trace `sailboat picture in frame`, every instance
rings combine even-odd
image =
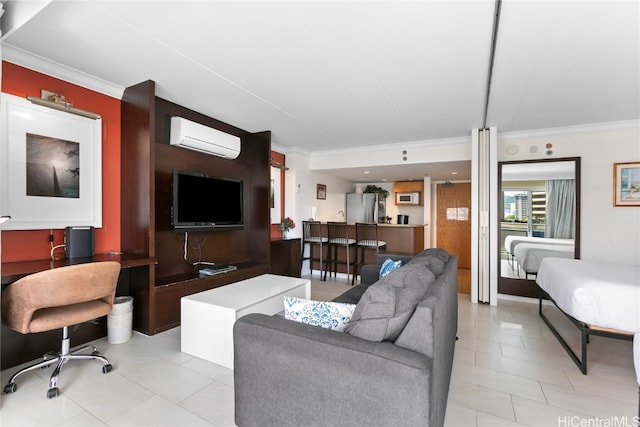
[[[92,226],[98,228],[102,226],[102,120],[85,117],[31,103],[26,98],[1,93],[0,136],[0,214],[11,216],[12,220],[4,226],[5,230],[60,229],[69,226]]]
[[[640,162],[628,162],[626,163],[614,163],[614,206],[640,206]]]

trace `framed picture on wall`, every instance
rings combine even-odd
[[[322,184],[317,184],[317,199],[324,200],[326,200],[326,185]]]
[[[102,119],[88,118],[34,104],[24,98],[2,93],[1,98],[0,135],[0,215],[10,215],[12,220],[3,227],[8,230],[60,229],[69,226],[85,226],[102,227]]]
[[[281,173],[282,173],[281,169],[271,166],[271,178],[270,201],[270,224],[280,224],[282,216],[281,205]]]
[[[614,206],[640,206],[640,162],[628,162],[626,163],[614,163]]]

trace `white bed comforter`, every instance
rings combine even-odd
[[[518,264],[522,270],[529,274],[534,274],[538,272],[542,261],[548,257],[570,258],[574,258],[575,250],[573,244],[551,244],[529,243],[521,243],[515,246],[514,252],[514,256]]]
[[[551,258],[545,258],[541,263],[536,280],[537,284],[548,293],[562,310],[576,319],[590,325],[595,326],[614,329],[635,334],[640,332],[640,266],[608,264],[573,259]]]
[[[516,235],[510,235],[505,237],[505,247],[509,254],[513,255],[515,250],[516,246],[521,243],[532,243],[551,244],[570,245],[574,245],[574,239],[549,238],[537,237],[522,236]]]

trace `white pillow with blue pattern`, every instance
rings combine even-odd
[[[383,263],[380,269],[379,275],[379,279],[384,277],[401,266],[402,264],[402,260],[394,261],[388,257]]]
[[[310,300],[294,297],[284,296],[284,304],[285,318],[313,326],[317,326],[333,330],[342,332],[345,328],[352,316],[356,305],[352,304]]]

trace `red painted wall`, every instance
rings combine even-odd
[[[2,61],[2,79],[1,88],[3,92],[22,97],[29,95],[40,97],[41,88],[63,94],[75,107],[100,114],[102,118],[102,161],[103,165],[102,194],[103,223],[102,228],[96,229],[95,240],[95,253],[101,253],[120,250],[120,165],[121,105],[120,100],[7,62]],[[28,231],[2,231],[2,262],[8,262],[35,259],[49,259],[51,247],[49,240],[49,230],[30,230]],[[62,244],[64,236],[63,230],[54,230],[54,245]]]
[[[285,185],[285,174],[284,170],[281,170],[280,184],[281,204],[280,208],[283,215],[284,213],[284,198],[285,193],[284,189]],[[278,239],[282,239],[282,233],[279,228],[279,224],[271,224],[270,231],[270,236],[271,240]],[[281,153],[271,150],[271,156],[272,160],[278,164],[285,165],[285,155]]]

